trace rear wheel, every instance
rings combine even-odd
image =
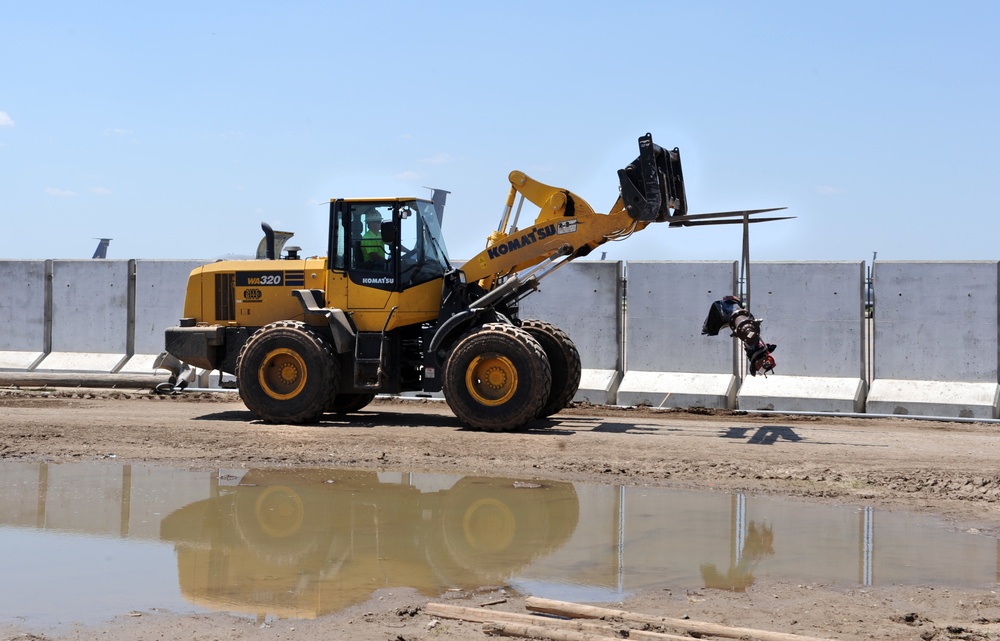
[[[310,421],[319,416],[332,401],[338,384],[338,366],[329,343],[314,330],[303,323],[294,321],[280,321],[265,326],[253,334],[242,348],[236,363],[236,375],[240,397],[251,412],[260,419],[270,423],[300,423]]]
[[[446,400],[456,415],[472,428],[489,431],[511,431],[522,427],[536,417],[547,399],[551,384],[551,372],[548,360],[540,344],[526,331],[510,324],[494,323],[485,325],[470,332],[457,343],[448,358],[444,368],[443,389]]]
[[[582,364],[578,350],[566,332],[548,322],[537,320],[524,320],[521,326],[540,343],[549,361],[552,375],[552,384],[547,400],[538,414],[538,418],[546,418],[556,413],[567,406],[578,391],[582,374]]]
[[[370,404],[375,397],[375,394],[345,393],[335,395],[332,401],[326,409],[327,413],[344,414],[358,411]]]

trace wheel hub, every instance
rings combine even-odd
[[[476,401],[485,405],[500,405],[510,400],[516,391],[518,386],[517,371],[512,361],[506,357],[498,354],[477,356],[469,365],[466,372],[466,385],[469,392]]]
[[[295,382],[299,376],[298,368],[292,363],[283,363],[277,366],[277,373],[276,375],[280,382],[287,385]]]
[[[495,390],[500,390],[507,384],[507,376],[503,369],[496,367],[492,367],[484,374],[484,384]]]
[[[300,355],[294,351],[286,348],[280,348],[272,351],[264,358],[258,372],[258,379],[262,389],[268,396],[280,400],[292,398],[299,394],[305,386],[307,375],[305,364]]]

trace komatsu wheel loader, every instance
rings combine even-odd
[[[190,366],[234,374],[242,401],[258,419],[275,424],[312,422],[325,413],[349,413],[365,407],[378,393],[395,394],[407,391],[442,392],[453,412],[472,429],[510,432],[559,411],[575,397],[581,378],[581,357],[567,333],[549,323],[519,317],[518,304],[546,275],[608,241],[621,239],[656,222],[676,226],[740,222],[733,217],[774,210],[688,215],[679,151],[660,148],[648,133],[639,139],[639,157],[619,171],[620,195],[608,214],[598,213],[578,194],[537,182],[518,170],[508,175],[511,186],[498,230],[489,235],[485,249],[458,269],[450,263],[441,229],[444,193],[435,192],[435,198],[331,199],[327,258],[300,258],[294,249],[275,257],[273,235],[267,245],[267,260],[219,261],[195,269],[190,275],[180,324],[165,331],[165,351]],[[534,220],[520,228],[518,223],[524,199],[540,209]]]

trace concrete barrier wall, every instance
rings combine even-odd
[[[621,365],[620,341],[621,279],[622,262],[618,261],[577,262],[562,268],[540,282],[539,291],[523,299],[520,317],[545,320],[558,326],[567,332],[580,349],[583,366],[590,369],[619,369]]]
[[[3,330],[0,334],[0,370],[28,370],[46,351],[46,261],[18,261],[0,261],[0,326]]]
[[[699,329],[712,301],[736,290],[736,262],[628,262],[628,300],[624,299],[623,263],[615,261],[581,261],[563,267],[541,283],[541,291],[523,300],[522,317],[546,319],[567,331],[580,350],[585,376],[577,401],[627,405],[733,407],[787,411],[840,411],[1000,419],[1000,262],[879,262],[874,265],[876,302],[874,321],[864,319],[864,262],[752,263],[751,312],[764,319],[763,338],[778,345],[776,374],[765,378],[741,375],[744,355],[730,336],[702,337]],[[148,372],[162,347],[163,330],[180,318],[188,272],[205,261],[87,260],[9,261],[0,261],[0,370],[55,372]],[[869,376],[865,372],[866,323],[870,323],[870,344],[874,355]]]
[[[580,261],[561,268],[541,281],[539,291],[525,298],[521,304],[521,318],[538,319],[552,323],[567,332],[579,349],[584,370],[579,391],[574,400],[613,405],[622,370],[622,326],[621,315],[622,293],[622,263],[618,261]]]
[[[163,348],[163,330],[182,316],[185,289],[189,272],[206,261],[66,260],[44,261],[0,261],[0,319],[5,329],[0,340],[0,370],[15,371],[111,373],[152,373],[153,361]]]
[[[626,369],[616,402],[625,405],[649,405],[659,407],[683,407],[694,406],[733,408],[738,381],[734,341],[725,330],[718,336],[703,336],[700,329],[713,302],[733,293],[737,290],[737,264],[733,261],[711,262],[635,261],[627,263]]]
[[[998,418],[1000,347],[998,335],[998,269],[1000,263],[993,261],[943,262],[896,262],[878,261],[874,269],[875,292],[873,384],[867,402],[867,412],[893,414],[920,414],[974,418]]]
[[[781,356],[779,374],[797,376],[864,378],[864,303],[863,299],[865,272],[863,262],[765,262],[751,265],[751,292],[750,309],[756,317],[763,318],[762,335],[766,341],[781,343],[774,356]]]
[[[876,378],[996,383],[998,379],[998,263],[994,261],[920,263],[878,261],[874,269],[877,292],[877,312],[874,319],[875,339],[878,346],[875,355],[874,369]]]
[[[714,337],[701,335],[703,322],[713,302],[737,291],[737,263],[732,261],[711,262],[633,261],[627,264],[627,328],[626,363],[628,371],[684,372],[737,375],[733,362],[734,348],[727,329]]]
[[[188,277],[191,271],[207,261],[181,260],[137,260],[135,270],[134,354],[122,371],[138,372],[150,371],[156,356],[163,351],[164,328],[177,324],[182,315]]]
[[[175,325],[183,314],[183,307],[188,277],[191,271],[200,264],[193,261],[136,261],[136,289],[135,352],[141,354],[158,354],[163,348],[163,330],[166,325]]]
[[[52,264],[51,293],[51,352],[35,369],[39,371],[92,371],[111,372],[126,359],[129,301],[130,261],[118,260],[54,260]]]
[[[799,411],[863,412],[867,386],[865,380],[865,317],[864,312],[865,266],[860,262],[768,262],[751,264],[749,310],[758,318],[763,318],[762,336],[765,341],[779,345],[774,354],[777,365],[773,375],[746,377],[740,389],[738,402],[741,409],[758,409]]]

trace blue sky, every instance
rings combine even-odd
[[[786,206],[797,219],[751,227],[752,260],[869,260],[876,250],[880,260],[998,260],[996,182],[1000,177],[1000,3],[996,2],[524,2],[113,2],[85,3],[12,0],[0,7],[0,213],[5,230],[4,258],[89,258],[100,236],[113,237],[108,258],[207,258],[254,251],[261,236],[260,221],[294,234],[306,254],[323,254],[329,198],[398,195],[430,196],[424,185],[450,190],[444,230],[452,257],[477,254],[499,219],[513,169],[576,193],[602,212],[617,198],[617,171],[637,155],[636,138],[649,131],[658,145],[681,150],[691,212]],[[740,227],[673,229],[658,224],[624,242],[604,245],[609,260],[739,259]]]

